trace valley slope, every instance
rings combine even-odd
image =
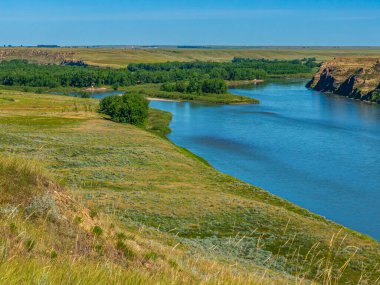
[[[14,284],[31,280],[53,284],[78,280],[83,284],[190,284],[307,284],[311,281],[322,284],[377,284],[379,280],[380,244],[370,238],[345,228],[275,196],[263,190],[216,171],[201,159],[158,135],[168,131],[165,125],[171,119],[169,114],[152,110],[148,130],[110,121],[97,113],[98,100],[2,90],[0,96],[0,154],[9,159],[0,161],[0,213],[2,218],[0,225],[0,284]]]

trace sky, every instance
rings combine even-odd
[[[0,0],[0,45],[29,45],[46,44],[69,45],[186,45],[285,46],[380,46],[380,0],[328,0],[291,1],[281,0],[194,0],[190,1],[178,0],[101,0],[32,0]]]

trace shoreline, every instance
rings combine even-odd
[[[156,101],[171,102],[175,102],[180,103],[178,102],[183,102],[183,101],[171,99],[158,98],[154,97],[147,97],[146,99],[150,101]]]
[[[181,146],[177,144],[168,137],[168,134],[172,133],[173,130],[170,127],[170,133],[164,135],[164,138],[177,148],[183,151],[188,155],[194,159],[199,161],[207,166],[211,168],[215,171],[221,174],[226,175],[238,181],[241,181],[246,184],[259,189],[280,200],[298,208],[317,219],[326,223],[334,224],[346,230],[359,237],[367,239],[376,242],[380,242],[374,237],[365,233],[344,225],[333,219],[329,218],[300,205],[290,201],[285,198],[273,193],[270,191],[243,180],[233,175],[223,171],[217,168],[206,159],[199,155],[195,153],[186,147]],[[173,118],[174,114],[170,112],[172,116],[169,122],[169,126]],[[161,109],[157,110],[165,111]]]
[[[89,87],[91,88],[86,88],[85,91],[88,92],[99,92],[108,91],[109,89],[105,87],[97,87],[99,88],[95,87]]]
[[[259,79],[255,79],[251,80],[245,80],[231,81],[227,81],[227,86],[231,87],[236,86],[252,84],[258,84],[263,83],[266,81]]]
[[[168,137],[168,133],[164,136],[167,140],[177,147],[185,151],[190,155],[195,156],[194,158],[203,162],[208,166],[218,172],[229,176],[233,178],[248,184],[253,187],[257,187],[263,190],[277,198],[287,202],[306,211],[312,215],[320,218],[325,222],[334,224],[340,226],[345,229],[356,235],[376,242],[380,242],[377,238],[367,233],[360,231],[335,220],[335,218],[327,217],[317,212],[313,211],[306,207],[290,201],[283,197],[277,194],[275,194],[269,190],[261,188],[250,182],[245,181],[238,177],[222,170],[211,164],[208,160],[192,151],[185,146],[181,146],[177,144]],[[339,97],[343,99],[349,99],[354,100],[361,103],[372,103],[368,102],[351,98],[345,96],[341,96],[330,92],[320,92],[326,95],[331,95]],[[165,110],[158,108],[158,110],[165,111]],[[174,101],[172,100],[163,100],[166,101]],[[170,114],[174,117],[173,113]],[[238,102],[237,105],[241,105]],[[171,133],[174,131],[171,129]],[[169,126],[171,122],[170,120]]]

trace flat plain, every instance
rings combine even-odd
[[[0,60],[16,58],[21,58],[29,60],[33,62],[48,63],[59,63],[65,60],[81,60],[91,65],[100,66],[106,66],[119,68],[127,66],[130,63],[149,63],[173,61],[229,61],[236,57],[264,59],[296,59],[314,57],[321,61],[330,60],[336,57],[371,57],[376,58],[380,53],[380,48],[351,47],[353,48],[329,47],[268,47],[246,48],[220,48],[216,49],[210,48],[145,48],[141,47],[137,48],[85,48],[81,47],[77,48],[27,48],[0,48]]]

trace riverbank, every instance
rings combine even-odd
[[[4,86],[0,85],[0,89],[7,90],[19,91],[27,93],[49,94],[62,95],[67,95],[72,96],[74,93],[77,97],[96,98],[99,94],[111,92],[116,94],[120,93],[121,94],[126,92],[131,93],[135,92],[143,94],[149,100],[166,100],[178,102],[179,101],[198,102],[214,104],[259,104],[259,101],[255,99],[243,96],[234,95],[230,93],[220,94],[194,94],[175,92],[166,92],[160,90],[160,84],[145,84],[141,85],[138,85],[121,88],[117,90],[107,87],[103,87],[87,89],[66,87],[64,88],[43,88],[19,86]]]
[[[234,268],[230,283],[237,284],[243,279],[253,284],[255,274],[262,276],[262,270],[270,270],[269,280],[275,274],[277,282],[284,284],[279,277],[285,273],[305,279],[319,280],[320,267],[339,272],[341,282],[357,282],[364,273],[355,266],[356,262],[364,263],[369,280],[377,280],[375,265],[380,261],[379,256],[380,248],[378,243],[365,236],[347,229],[249,184],[217,171],[167,140],[137,127],[115,123],[104,119],[96,112],[98,101],[64,96],[54,96],[7,91],[2,91],[1,98],[11,99],[1,101],[0,138],[2,155],[16,155],[42,162],[54,178],[59,179],[70,191],[74,198],[90,209],[92,213],[106,217],[112,215],[128,234],[124,241],[135,255],[129,261],[132,266],[146,262],[146,253],[139,254],[140,248],[154,252],[155,258],[149,259],[148,273],[154,267],[167,268],[165,264],[172,264],[192,281],[194,273],[198,281],[203,280],[206,284],[211,270],[207,263],[219,268]],[[170,114],[166,113],[166,119],[161,119],[161,111],[155,111],[155,119],[151,117],[151,123],[162,120],[161,126],[167,124]],[[354,257],[351,251],[342,249],[350,246],[358,247],[359,251]],[[204,268],[191,260],[202,256]],[[152,244],[139,243],[143,236],[150,238]],[[179,252],[178,258],[167,247]],[[338,271],[350,259],[344,271]],[[113,227],[109,224],[103,226],[106,230]],[[336,256],[332,261],[327,257],[332,255]],[[36,255],[36,263],[40,260]]]
[[[148,98],[164,99],[167,100],[181,101],[198,102],[214,104],[257,104],[260,102],[257,100],[249,97],[236,95],[230,93],[218,94],[212,94],[208,93],[200,94],[173,92],[162,91],[160,88],[161,84],[144,84],[142,85],[130,86],[123,90],[128,93],[133,93],[133,92],[142,94]]]
[[[234,87],[238,86],[247,85],[258,84],[266,82],[264,80],[254,79],[252,80],[247,80],[231,81],[226,81],[226,83],[228,87]]]
[[[150,106],[174,113],[171,127],[173,131],[169,137],[174,142],[193,151],[211,162],[218,170],[268,190],[272,193],[321,215],[380,240],[380,212],[373,202],[380,199],[377,187],[380,182],[379,169],[375,166],[379,157],[380,149],[378,142],[380,138],[380,130],[378,122],[380,110],[377,105],[360,103],[337,96],[325,96],[321,93],[306,89],[304,80],[271,81],[263,85],[230,90],[236,94],[244,95],[260,99],[261,104],[257,106],[226,106],[222,108],[216,106],[159,102],[153,102]],[[319,154],[321,148],[330,155],[328,160]],[[368,169],[358,174],[355,169]],[[356,175],[353,182],[350,177],[355,171]],[[355,195],[360,188],[362,195]],[[336,148],[336,145],[344,145],[344,148]],[[340,113],[331,112],[332,107]],[[339,207],[335,206],[339,200]]]
[[[146,99],[150,101],[156,101],[171,102],[182,102],[179,100],[164,99],[162,98],[153,98],[147,97]]]

